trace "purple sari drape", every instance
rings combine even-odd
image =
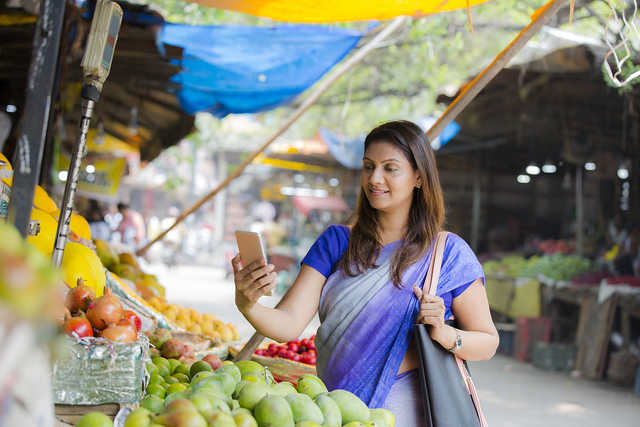
[[[330,275],[324,286],[320,300],[319,313],[321,324],[316,335],[316,346],[318,350],[317,369],[319,375],[330,390],[339,388],[353,392],[371,407],[382,407],[393,383],[408,346],[419,305],[412,289],[414,283],[422,287],[429,263],[431,250],[403,273],[403,286],[400,290],[392,284],[389,271],[391,259],[401,240],[382,247],[377,262],[378,266],[357,277],[349,277],[339,270]],[[484,277],[481,267],[475,256],[464,240],[450,232],[445,249],[441,273],[437,292],[439,296]]]

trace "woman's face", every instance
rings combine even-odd
[[[387,142],[375,142],[370,144],[363,157],[363,167],[361,177],[361,184],[366,197],[373,208],[382,211],[395,211],[404,209],[408,212],[411,205],[414,188],[419,182],[419,173],[414,169],[401,150],[397,148],[392,144]]]

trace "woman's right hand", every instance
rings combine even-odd
[[[271,264],[267,264],[264,259],[252,263],[245,267],[242,264],[238,253],[231,261],[233,266],[236,295],[235,299],[236,305],[241,312],[248,310],[257,302],[259,298],[269,293],[275,288],[276,284],[277,273],[274,271],[275,266]]]

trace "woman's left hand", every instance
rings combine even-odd
[[[414,285],[414,293],[420,302],[419,312],[417,318],[417,323],[421,323],[430,325],[436,328],[439,328],[445,326],[444,318],[445,310],[444,300],[440,297],[434,295],[424,294],[421,289]]]
[[[445,309],[444,300],[440,297],[434,295],[424,294],[420,288],[414,285],[413,289],[414,293],[420,302],[419,310],[416,322],[429,325],[431,326],[430,333],[431,338],[443,345],[449,344],[451,332],[447,329],[453,329],[446,324],[444,319],[445,313]],[[446,345],[447,348],[451,345]]]

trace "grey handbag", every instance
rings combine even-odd
[[[425,401],[425,427],[489,427],[480,406],[478,397],[465,363],[456,355],[444,349],[441,345],[430,338],[427,325],[423,324],[417,324],[413,327],[419,362],[420,381]],[[430,264],[422,291],[428,294],[435,295],[447,236],[447,232],[440,232],[437,236]]]

